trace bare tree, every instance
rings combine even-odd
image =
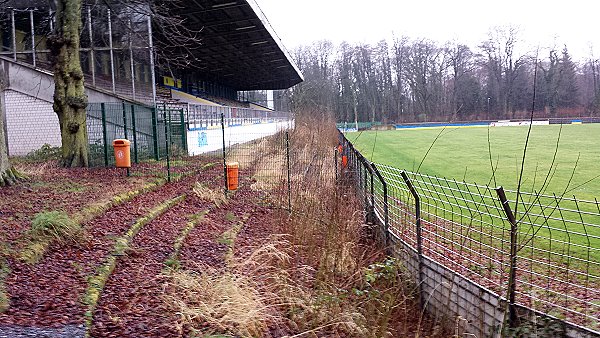
[[[292,109],[297,111],[299,107],[308,108],[311,110],[332,111],[337,98],[336,81],[337,76],[335,73],[334,60],[334,49],[333,44],[329,41],[319,41],[310,46],[307,46],[296,49],[294,56],[296,63],[303,73],[305,77],[305,81],[290,90]]]
[[[129,39],[136,39],[140,30],[138,26],[146,27],[149,17],[154,22],[155,46],[158,51],[156,65],[171,73],[171,67],[188,67],[195,61],[193,50],[200,47],[198,31],[187,28],[183,19],[176,14],[185,12],[184,0],[52,0],[55,11],[55,28],[48,40],[54,65],[55,92],[54,97],[54,109],[58,116],[60,125],[62,145],[62,165],[66,167],[84,167],[88,165],[86,114],[87,98],[84,88],[84,77],[80,57],[80,41],[82,8],[83,4],[89,5],[100,4],[114,12],[115,28],[112,39],[123,42]]]
[[[481,47],[487,58],[485,65],[490,74],[490,78],[495,82],[495,87],[497,91],[497,97],[501,103],[501,110],[504,116],[514,117],[515,110],[514,103],[515,85],[520,72],[525,65],[528,58],[527,54],[518,55],[516,50],[518,42],[518,28],[511,26],[506,27],[496,27],[489,32],[489,38]]]
[[[466,110],[465,106],[469,105],[469,96],[473,94],[469,92],[472,83],[469,77],[475,66],[473,53],[468,46],[462,44],[454,43],[447,46],[446,51],[451,74],[451,88],[450,107],[452,114],[452,119],[455,119],[459,116],[463,115]]]
[[[502,27],[491,30],[489,38],[481,46],[481,54],[477,54],[467,46],[457,41],[442,45],[425,39],[413,40],[403,37],[394,39],[391,47],[385,41],[374,44],[355,44],[343,43],[337,47],[321,46],[316,51],[314,46],[297,50],[296,57],[305,76],[305,83],[292,90],[296,103],[305,102],[335,110],[339,121],[387,121],[408,122],[426,118],[440,121],[523,117],[525,112],[530,110],[534,89],[531,85],[537,67],[528,52],[519,49],[517,29],[513,27]],[[563,113],[572,114],[582,110],[585,104],[591,113],[600,107],[600,82],[597,60],[591,60],[579,68],[565,49],[562,53],[552,52],[550,60],[540,64],[544,74],[536,77],[535,89],[539,98],[534,109],[537,114],[555,115],[557,109],[570,108]],[[323,68],[324,60],[336,66]],[[327,51],[328,58],[323,59],[323,51]],[[554,96],[550,96],[550,86]]]
[[[398,123],[402,122],[404,116],[405,103],[405,99],[404,76],[404,67],[406,56],[407,50],[408,38],[404,37],[400,38],[394,38],[394,64],[396,79],[394,94],[395,98],[397,113],[397,121]]]
[[[438,112],[438,103],[436,100],[440,94],[442,81],[441,74],[445,66],[443,51],[432,42],[427,40],[422,40],[412,43],[407,56],[407,61],[405,70],[407,82],[414,97],[416,107],[415,114],[434,114]]]
[[[4,97],[5,83],[6,83],[4,71],[0,68],[0,186],[11,185],[15,180],[15,174],[14,170],[11,165],[8,158],[8,147],[6,133],[4,102],[3,103]],[[0,6],[4,6],[7,1],[0,1]]]
[[[353,48],[347,43],[345,42],[340,45],[340,49],[338,59],[339,89],[340,87],[338,109],[343,110],[343,121],[352,121],[355,123],[355,127],[358,128],[357,124],[358,122],[357,99],[356,84],[352,72],[352,67],[354,55],[353,54]]]

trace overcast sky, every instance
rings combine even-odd
[[[322,39],[327,39],[337,43],[342,41],[371,43],[401,35],[417,38],[427,38],[440,42],[455,40],[475,47],[486,38],[489,27],[512,24],[519,27],[523,46],[528,46],[530,50],[555,44],[561,49],[565,43],[574,59],[590,58],[590,44],[594,45],[594,53],[597,59],[600,54],[600,3],[596,0],[570,0],[566,1],[546,0],[410,0],[256,0],[287,48],[291,50],[298,46]]]

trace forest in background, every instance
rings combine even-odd
[[[529,116],[533,106],[536,118],[600,116],[599,69],[600,63],[591,52],[587,58],[575,61],[569,53],[568,46],[528,46],[519,41],[519,30],[514,27],[497,27],[490,30],[488,38],[475,49],[456,41],[441,44],[430,40],[398,37],[390,41],[383,40],[375,44],[351,44],[346,42],[336,45],[329,41],[320,41],[293,50],[293,57],[305,77],[305,81],[289,90],[287,96],[292,109],[311,107],[315,109],[333,112],[338,122],[368,122],[401,123],[423,121],[459,121],[513,119]],[[535,106],[532,105],[535,90]]]

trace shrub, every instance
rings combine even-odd
[[[57,160],[61,159],[62,151],[61,147],[54,147],[49,144],[44,144],[42,147],[29,153],[25,157],[25,159],[35,162],[43,162],[53,160]]]

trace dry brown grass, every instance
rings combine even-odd
[[[224,194],[222,190],[218,190],[212,189],[206,185],[199,182],[196,182],[193,188],[193,192],[200,198],[206,201],[211,202],[216,206],[219,207],[224,204],[227,203],[227,199]]]
[[[167,303],[179,316],[177,326],[180,332],[193,331],[200,331],[207,323],[215,332],[228,333],[245,337],[263,337],[272,324],[282,321],[276,309],[279,304],[280,297],[271,292],[275,284],[262,283],[266,280],[274,280],[282,270],[276,267],[288,260],[288,256],[280,247],[283,242],[272,241],[254,250],[250,256],[242,260],[232,257],[226,271],[218,270],[209,266],[204,266],[199,269],[202,273],[190,271],[172,271],[168,277],[167,295],[165,299]]]
[[[179,329],[183,332],[198,330],[206,323],[213,329],[202,333],[224,333],[247,337],[270,337],[272,332],[289,337],[398,337],[422,335],[430,337],[431,328],[418,324],[421,311],[415,306],[416,296],[406,271],[397,260],[385,257],[384,249],[368,236],[360,204],[350,192],[351,187],[339,187],[333,166],[333,150],[337,140],[332,120],[297,120],[292,136],[292,214],[281,213],[276,230],[282,234],[274,236],[244,258],[236,256],[231,257],[225,272],[205,267],[195,270],[203,273],[181,272],[169,277],[167,302],[180,314]],[[272,159],[286,160],[280,148],[256,155],[252,162],[257,173],[271,168],[266,165]],[[262,186],[257,183],[254,188],[269,189],[273,195],[282,192],[266,184]]]
[[[252,278],[238,275],[228,272],[223,273],[207,267],[204,273],[200,274],[188,271],[177,271],[172,274],[171,291],[166,300],[179,315],[178,327],[181,333],[185,329],[199,332],[205,323],[220,332],[225,332],[248,337],[261,337],[268,328],[268,310]]]

